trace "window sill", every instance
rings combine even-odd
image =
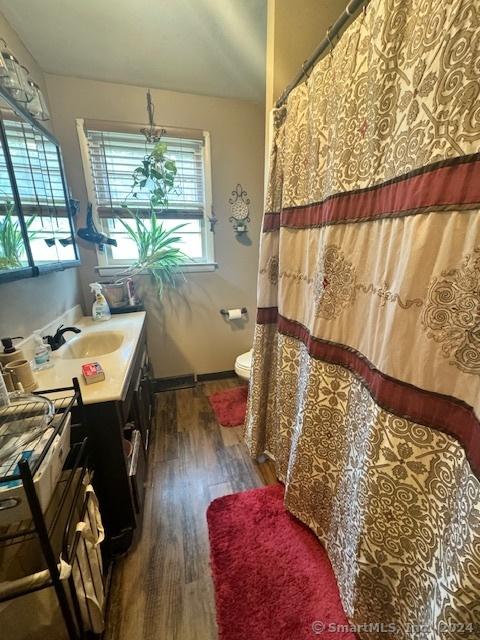
[[[207,272],[214,272],[218,267],[217,263],[191,263],[182,266],[179,270],[184,273]],[[99,266],[101,265],[95,267],[95,272],[101,276],[114,276],[119,275],[124,272],[128,265],[111,265]],[[149,275],[146,271],[138,275]]]

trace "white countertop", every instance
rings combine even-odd
[[[38,385],[37,391],[60,387],[71,386],[73,377],[77,377],[80,383],[84,403],[89,404],[122,400],[126,392],[126,387],[138,342],[143,328],[146,316],[145,312],[135,312],[133,313],[113,315],[109,321],[94,322],[90,316],[84,316],[74,322],[74,326],[82,330],[80,334],[66,333],[65,338],[67,343],[52,353],[54,366],[46,370],[35,372]],[[123,341],[118,349],[108,354],[84,358],[66,359],[62,358],[62,351],[71,339],[97,332],[106,331],[118,332],[123,334]],[[82,365],[91,362],[99,362],[105,373],[105,380],[87,385],[84,381],[81,369]]]

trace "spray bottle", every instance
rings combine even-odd
[[[111,319],[111,313],[107,302],[102,292],[102,285],[99,283],[92,283],[89,285],[95,296],[95,300],[93,304],[92,311],[92,319],[95,321],[103,321]]]

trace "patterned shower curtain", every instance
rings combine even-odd
[[[345,611],[352,623],[372,625],[358,632],[362,640],[480,638],[480,153],[480,2],[476,0],[373,0],[342,37],[335,49],[318,63],[307,82],[292,92],[285,107],[275,111],[275,128],[261,244],[257,322],[245,440],[253,456],[266,451],[274,458],[278,475],[286,484],[286,508],[315,531],[327,550],[336,575]]]

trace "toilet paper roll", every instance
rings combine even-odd
[[[234,309],[228,309],[227,312],[227,318],[230,322],[230,320],[235,320],[242,319],[242,310],[241,308],[238,308]]]

